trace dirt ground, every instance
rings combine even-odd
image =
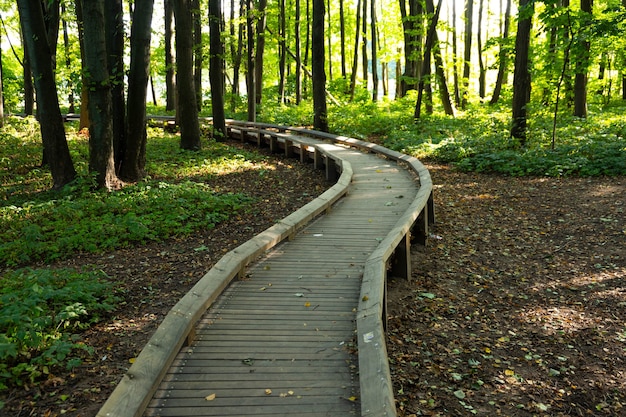
[[[413,248],[413,282],[390,282],[388,344],[397,403],[401,416],[626,416],[626,208],[626,178],[565,179],[527,178],[522,179],[455,172],[446,166],[428,166],[434,181],[437,223],[426,248]]]
[[[437,223],[426,248],[414,247],[413,281],[389,281],[389,354],[398,409],[401,416],[441,416],[626,415],[626,310],[626,219],[626,178],[575,179],[522,179],[461,173],[444,166],[429,165],[434,182]],[[55,265],[59,267],[96,264],[120,284],[121,305],[108,320],[83,335],[84,342],[95,348],[95,354],[70,373],[59,371],[40,386],[12,390],[3,395],[6,406],[0,416],[94,416],[170,308],[225,253],[321,193],[327,185],[321,174],[300,163],[274,159],[275,170],[268,170],[261,185],[257,171],[242,172],[220,180],[215,185],[223,191],[246,192],[260,199],[254,214],[236,217],[208,232],[190,238],[99,255],[82,255]]]

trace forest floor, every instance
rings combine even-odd
[[[441,416],[626,415],[626,365],[626,178],[574,179],[522,179],[457,172],[445,166],[429,165],[435,186],[436,225],[426,248],[414,246],[413,281],[390,280],[388,301],[389,323],[389,354],[399,414]],[[3,394],[6,408],[0,412],[4,416],[94,416],[170,308],[222,255],[321,193],[327,185],[320,172],[299,163],[275,159],[276,170],[269,173],[262,189],[255,183],[259,173],[243,172],[220,179],[215,185],[222,191],[244,192],[260,198],[254,216],[237,216],[205,233],[188,238],[97,255],[80,255],[52,266],[56,267],[97,265],[118,283],[123,301],[111,317],[83,335],[83,341],[96,349],[94,354],[72,372],[58,372],[40,386],[15,389]]]

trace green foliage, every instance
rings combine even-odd
[[[12,272],[7,272],[0,276],[0,391],[10,386],[30,384],[49,374],[57,367],[71,368],[80,365],[82,357],[92,351],[90,347],[80,341],[77,332],[88,327],[99,320],[102,314],[113,310],[118,298],[114,295],[113,284],[107,281],[104,273],[100,271],[77,272],[69,269],[57,270],[41,270],[24,269]]]
[[[0,179],[5,197],[0,206],[0,264],[15,266],[42,259],[48,261],[67,257],[79,251],[96,252],[188,235],[198,230],[209,229],[250,204],[253,199],[241,194],[222,194],[215,192],[207,181],[212,177],[242,170],[255,169],[254,162],[260,157],[211,141],[199,152],[180,151],[176,136],[164,134],[162,129],[151,129],[148,150],[148,177],[140,183],[128,185],[118,192],[95,190],[93,178],[86,173],[87,144],[79,135],[71,141],[72,153],[81,174],[77,180],[60,191],[41,191],[48,188],[49,176],[46,170],[31,166],[40,158],[41,148],[30,138],[16,132],[31,129],[30,121],[15,123],[0,136]]]

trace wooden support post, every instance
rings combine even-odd
[[[332,157],[328,156],[325,157],[326,165],[325,163],[326,169],[326,177],[327,181],[332,182],[336,182],[338,178],[338,173],[336,161]]]
[[[314,168],[322,170],[324,166],[323,155],[320,150],[316,147],[314,151],[314,158],[313,156],[314,164]]]
[[[434,197],[432,190],[431,192],[427,203],[428,211],[428,224],[430,225],[434,225],[435,221]]]
[[[410,281],[411,279],[411,265],[410,242],[410,233],[407,233],[403,238],[397,247],[394,253],[394,258],[392,264],[392,275],[398,277],[406,279]]]
[[[418,216],[412,228],[415,236],[415,240],[420,244],[424,246],[427,244],[427,240],[429,232],[429,205],[427,204],[422,210]]]
[[[287,158],[291,158],[294,157],[293,141],[288,139],[285,139],[284,141],[285,151],[285,155]]]
[[[272,135],[271,137],[270,135],[270,152],[274,153],[278,153],[279,150],[278,141],[277,137]]]

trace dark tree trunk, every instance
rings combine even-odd
[[[426,76],[430,74],[430,56],[433,45],[436,38],[436,26],[438,22],[441,8],[442,0],[439,0],[437,7],[433,14],[429,27],[424,48],[424,57],[422,63],[421,75],[418,86],[418,97],[414,112],[414,119],[419,119],[421,115],[421,105],[423,92],[426,80],[425,81]]]
[[[515,48],[515,61],[513,98],[512,107],[512,119],[511,136],[519,140],[522,147],[526,142],[527,118],[527,99],[530,93],[529,52],[530,36],[534,6],[533,0],[520,0],[518,24]]]
[[[89,109],[88,100],[89,96],[86,84],[83,80],[81,89],[80,106],[80,113],[79,130],[89,127]],[[82,62],[84,59],[84,52],[83,25],[82,0],[75,0],[75,6],[78,29],[78,35]],[[84,74],[82,74],[81,80],[84,79]]]
[[[28,57],[28,44],[23,41],[24,57],[22,61],[23,67],[23,80],[24,88],[23,86],[24,96],[24,114],[28,116],[32,116],[34,112],[35,95],[32,72],[30,63],[30,59]]]
[[[587,37],[585,40],[580,40],[577,49],[578,53],[576,59],[574,89],[574,116],[583,118],[587,116],[587,89],[588,71],[590,56],[590,43]],[[587,27],[591,24],[592,15],[592,0],[580,0],[580,6],[583,20],[580,25],[585,33]]]
[[[351,97],[351,101],[354,97],[356,86],[356,78],[358,67],[358,52],[360,41],[361,29],[360,31],[361,9],[361,2],[365,0],[357,0],[356,13],[356,27],[355,42],[353,58],[351,77],[350,83]]]
[[[328,32],[326,38],[327,38],[328,54],[328,80],[332,81],[333,77],[332,63],[332,34],[331,11],[331,5],[330,0],[327,0],[327,11],[326,11],[328,26]]]
[[[247,45],[247,65],[248,65],[246,78],[247,84],[247,95],[248,111],[247,115],[248,121],[252,122],[256,121],[256,103],[255,94],[256,90],[255,69],[255,29],[255,19],[254,0],[246,0]]]
[[[51,59],[53,71],[54,73],[56,70],[56,60],[57,44],[60,22],[60,4],[59,0],[41,0],[44,13],[44,17],[48,42],[50,49]]]
[[[467,106],[469,98],[469,81],[471,65],[471,56],[473,17],[473,0],[466,0],[465,13],[464,45],[464,53],[463,78],[463,89],[461,97],[461,108],[465,109]]]
[[[37,99],[38,114],[43,145],[47,155],[53,181],[53,188],[58,189],[72,181],[76,175],[66,139],[63,122],[60,110],[52,66],[52,60],[46,32],[42,7],[40,2],[29,0],[18,0],[17,2],[21,25],[28,53],[34,80]]]
[[[257,40],[256,45],[255,60],[256,60],[254,68],[255,70],[255,97],[256,105],[258,106],[262,103],[263,85],[264,60],[265,42],[265,34],[267,22],[267,15],[266,10],[267,4],[267,0],[259,0],[257,6],[257,13],[258,19],[256,23],[256,36]],[[283,79],[284,77],[284,62],[283,64]],[[284,81],[283,83],[283,91],[284,89]],[[279,96],[281,95],[279,90]]]
[[[312,47],[312,69],[314,120],[314,128],[321,131],[328,132],[326,93],[326,77],[325,72],[324,19],[325,12],[324,7],[324,0],[313,0]]]
[[[444,68],[444,64],[436,28],[433,33],[433,40],[432,51],[435,62],[435,68],[436,76],[439,87],[440,96],[445,113],[450,116],[454,116],[454,109],[452,105]],[[433,0],[426,0],[426,4],[428,13],[433,13],[435,9],[434,8]],[[440,4],[438,4],[438,8],[440,8]],[[437,11],[437,17],[439,12]]]
[[[300,5],[301,5],[300,0],[295,0],[295,20],[294,24],[295,50],[295,59],[296,63],[295,76],[295,84],[296,105],[299,105],[302,100],[302,72],[301,67],[302,65],[300,31],[300,18],[301,20]]]
[[[111,110],[114,154],[115,164],[118,173],[121,162],[124,158],[123,152],[126,147],[125,140],[125,121],[124,72],[124,24],[123,17],[122,0],[104,0],[105,14],[105,25],[108,71],[111,81],[110,89],[112,109]]]
[[[105,0],[83,0],[84,37],[85,43],[85,60],[83,65],[85,76],[84,80],[87,84],[89,93],[90,118],[89,137],[89,171],[96,173],[96,179],[98,187],[112,190],[120,185],[115,173],[113,145],[113,133],[111,93],[112,81],[109,77],[107,58],[107,35],[113,35],[105,33]]]
[[[172,0],[164,0],[164,11],[165,27],[164,31],[165,59],[166,72],[165,76],[166,94],[166,111],[173,111],[176,107],[176,97],[175,68],[173,44],[173,17],[174,19]]]
[[[500,46],[499,55],[498,71],[494,88],[490,104],[496,104],[499,100],[502,88],[506,81],[508,58],[506,48],[504,47],[504,43],[509,36],[511,6],[512,0],[506,0],[506,10],[504,16],[502,38],[502,42]]]
[[[193,57],[194,67],[193,76],[197,107],[198,111],[201,111],[203,103],[202,84],[203,55],[202,34],[202,22],[200,8],[200,0],[190,0],[190,4],[192,16],[193,35]]]
[[[422,37],[420,25],[421,17],[423,9],[422,2],[418,0],[408,0],[409,10],[407,14],[407,0],[400,0],[400,9],[402,18],[404,41],[404,55],[405,59],[404,72],[400,80],[400,97],[404,97],[409,90],[415,90],[418,84],[419,72],[421,61],[421,49]]]
[[[194,68],[193,63],[193,50],[192,15],[189,0],[174,0],[174,11],[176,22],[176,49],[178,101],[177,110],[181,136],[180,143],[180,148],[188,150],[198,150],[201,148],[199,123],[193,72]]]
[[[454,96],[454,100],[457,106],[457,107],[461,107],[461,95],[459,78],[459,66],[458,41],[457,30],[456,25],[453,25],[452,36],[453,74]],[[452,21],[455,22],[457,21],[457,2],[453,0],[452,5]]]
[[[483,14],[484,4],[484,0],[479,0],[478,20],[477,41],[477,50],[479,69],[479,97],[484,100],[486,93],[486,70],[483,58],[483,54],[482,47],[483,49],[482,34],[483,30],[482,29]]]
[[[224,104],[224,79],[223,74],[224,58],[223,60],[224,49],[221,37],[221,25],[222,19],[221,0],[209,0],[208,8],[209,14],[210,46],[210,50],[209,75],[211,87],[211,96],[213,123],[214,132],[213,137],[219,141],[226,139],[225,111]]]
[[[137,181],[143,177],[146,159],[146,143],[147,139],[146,126],[146,102],[147,84],[149,75],[151,28],[154,0],[135,0],[135,8],[136,12],[131,27],[130,66],[128,77],[128,88],[126,130],[126,147],[124,151],[124,158],[121,162],[119,174],[122,179],[130,181]]]
[[[371,43],[372,65],[372,79],[373,85],[372,100],[377,102],[378,94],[378,83],[379,79],[378,72],[377,52],[378,46],[376,23],[376,8],[375,0],[370,0],[370,11],[371,33]]]
[[[339,0],[340,25],[340,34],[341,68],[342,78],[346,78],[347,74],[346,67],[346,50],[345,46],[346,36],[345,24],[344,9],[344,0]]]

